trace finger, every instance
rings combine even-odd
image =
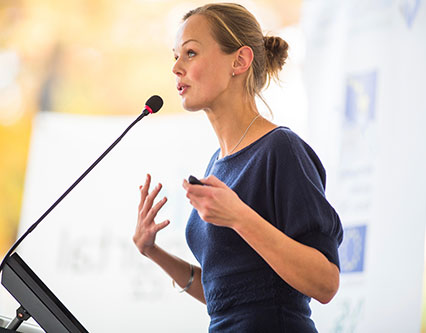
[[[151,175],[149,174],[148,173],[145,182],[145,183],[141,189],[141,198],[140,207],[139,211],[141,211],[144,203],[149,192],[149,189],[151,181]]]
[[[151,208],[156,197],[160,191],[162,187],[162,185],[160,182],[146,198],[142,209],[141,214],[144,216],[146,216]]]
[[[141,185],[139,186],[140,196],[140,201],[138,207],[138,212],[140,212],[143,206],[144,201],[142,199],[142,193],[143,185]]]
[[[228,186],[220,180],[215,176],[213,175],[211,175],[206,178],[204,178],[201,180],[204,184],[212,186],[225,188]]]
[[[155,218],[160,209],[164,206],[167,201],[167,199],[165,196],[163,199],[158,202],[157,203],[148,213],[146,217],[147,217],[147,220],[153,221]]]
[[[169,225],[170,223],[170,221],[168,220],[164,221],[162,223],[156,224],[155,229],[154,227],[155,231],[156,232],[157,232],[163,229]]]
[[[196,189],[201,186],[196,186],[192,184],[191,184],[185,179],[184,178],[183,185],[184,189],[187,191],[187,195],[186,195],[188,198],[188,194],[193,193],[195,187],[195,189]]]
[[[212,188],[208,186],[204,186],[194,185],[188,184],[187,191],[187,197],[190,198],[195,196],[196,197],[201,197],[208,196],[212,189]]]
[[[196,200],[189,200],[189,202],[193,207],[195,210],[199,211],[200,209],[201,208]]]

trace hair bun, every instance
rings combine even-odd
[[[282,68],[288,56],[288,49],[289,47],[286,41],[279,37],[275,36],[265,36],[263,37],[266,55],[266,70],[270,78],[272,77],[277,78],[279,72]]]

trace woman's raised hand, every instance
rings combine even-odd
[[[141,198],[138,208],[138,217],[136,229],[133,238],[134,243],[142,254],[147,255],[147,251],[155,245],[156,233],[166,227],[170,222],[168,219],[158,224],[156,224],[154,220],[159,210],[163,207],[167,200],[166,196],[154,205],[154,201],[163,186],[159,183],[149,194],[149,189],[151,181],[151,177],[148,173],[144,186],[140,186]]]

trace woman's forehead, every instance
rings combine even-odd
[[[211,41],[213,38],[211,34],[210,26],[208,20],[204,16],[200,15],[193,15],[183,22],[179,28],[177,33],[175,46],[174,50],[180,48],[185,44],[190,41],[195,41],[201,44]]]

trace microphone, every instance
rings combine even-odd
[[[0,265],[0,272],[1,272],[7,260],[12,254],[13,252],[20,244],[37,226],[74,188],[106,155],[110,152],[135,124],[139,121],[144,117],[150,114],[158,112],[163,105],[163,101],[161,97],[157,95],[153,95],[146,101],[145,106],[142,112],[125,130],[97,160],[75,181],[55,202],[52,206],[48,208],[46,212],[22,235],[12,246],[7,253],[4,258]]]
[[[142,114],[145,116],[149,114],[155,113],[159,111],[163,104],[163,101],[161,97],[157,95],[153,95],[146,101],[144,110],[143,110]]]

